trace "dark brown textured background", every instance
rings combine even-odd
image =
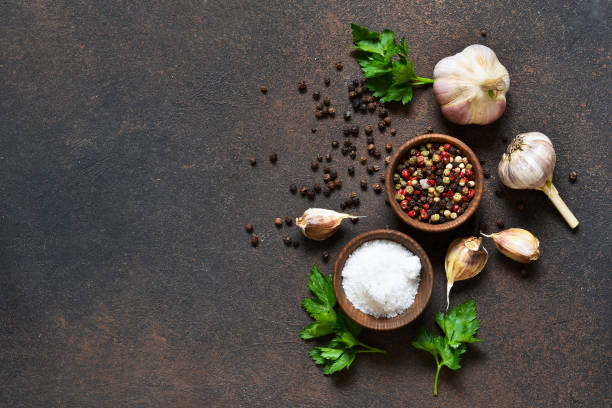
[[[394,406],[499,407],[602,407],[611,405],[612,294],[610,272],[610,97],[610,3],[604,0],[555,2],[357,1],[353,2],[73,1],[4,1],[0,9],[0,405],[10,407]],[[360,72],[350,53],[350,21],[406,36],[418,74],[429,77],[437,61],[475,42],[493,47],[512,76],[508,108],[501,119],[488,127],[457,127],[442,119],[430,88],[419,90],[409,107],[391,107],[396,136],[375,134],[379,150],[389,140],[396,146],[431,125],[435,131],[460,137],[470,145],[493,174],[507,138],[524,131],[539,130],[552,137],[557,153],[556,186],[582,224],[572,233],[541,192],[513,192],[494,197],[498,177],[488,179],[481,208],[466,227],[437,237],[408,230],[370,188],[357,212],[369,216],[355,225],[348,223],[328,243],[305,242],[297,249],[283,247],[283,235],[300,236],[295,228],[275,230],[275,216],[297,215],[311,205],[334,208],[365,177],[374,182],[359,164],[354,180],[345,174],[349,159],[333,151],[335,165],[345,182],[341,193],[311,203],[287,192],[289,182],[310,183],[322,176],[308,168],[315,154],[331,152],[330,141],[341,138],[342,114],[347,104],[345,83]],[[429,251],[436,273],[432,302],[415,325],[389,333],[365,332],[365,341],[388,350],[387,356],[361,355],[348,372],[327,379],[308,357],[308,345],[296,335],[309,320],[298,304],[307,294],[307,271],[326,248],[334,256],[357,233],[386,226],[409,233]],[[443,251],[453,237],[471,233],[482,219],[492,231],[499,215],[511,226],[527,227],[542,240],[542,255],[522,279],[519,265],[499,255],[487,241],[492,257],[480,277],[454,286],[452,304],[475,297],[485,342],[469,348],[459,372],[441,371],[438,398],[432,398],[434,359],[409,344],[419,324],[433,325],[433,315],[444,307]],[[310,91],[316,89],[331,97],[339,113],[334,120],[315,121]],[[253,223],[262,243],[253,249],[242,226]],[[298,94],[297,81],[307,80],[309,94]],[[373,123],[374,117],[356,115],[356,124]],[[266,160],[272,150],[280,155],[275,167]],[[566,174],[578,171],[578,183],[570,184]],[[333,81],[328,90],[322,85],[325,75]],[[262,83],[270,87],[267,96],[258,91]],[[259,159],[256,168],[249,167],[249,156]],[[355,143],[365,151],[363,133]],[[335,71],[335,62],[344,62],[344,71]],[[331,260],[322,270],[331,273]]]

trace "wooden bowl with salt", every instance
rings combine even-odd
[[[337,301],[342,310],[353,320],[364,327],[375,330],[390,330],[402,327],[412,322],[424,311],[430,300],[433,288],[433,267],[424,249],[413,239],[405,234],[394,230],[380,229],[364,233],[353,238],[341,251],[335,263],[333,277],[333,287]],[[374,240],[387,240],[401,244],[412,253],[420,258],[421,268],[418,290],[413,303],[407,309],[397,316],[389,318],[378,318],[370,315],[356,308],[347,297],[342,284],[342,271],[351,253],[365,243]]]

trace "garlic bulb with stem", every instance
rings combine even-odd
[[[315,240],[323,240],[328,238],[335,234],[340,227],[343,220],[347,218],[353,219],[365,217],[363,216],[354,216],[349,214],[337,212],[332,210],[319,208],[309,208],[303,213],[301,217],[296,218],[296,225],[301,228],[304,235],[308,238]]]
[[[502,115],[506,107],[506,94],[510,85],[510,80],[508,72],[491,49],[483,45],[475,44],[467,47],[459,53],[445,58],[438,62],[434,69],[434,82],[433,89],[437,101],[441,106],[442,113],[451,122],[462,125],[469,124],[485,125],[494,122]]]
[[[467,238],[458,238],[451,242],[447,250],[445,258],[445,268],[447,280],[447,311],[449,306],[449,295],[454,282],[468,279],[473,277],[480,273],[486,264],[488,259],[488,253],[482,245],[482,238],[476,237],[471,237]]]
[[[484,237],[492,238],[498,250],[508,257],[520,263],[528,263],[536,260],[540,257],[539,244],[539,240],[527,230],[519,228],[510,228],[497,233],[494,233],[487,235],[481,232]]]
[[[534,189],[543,191],[552,202],[573,230],[579,223],[571,211],[563,201],[552,182],[553,173],[556,161],[556,156],[551,140],[541,132],[528,132],[516,136],[509,145],[498,166],[498,174],[503,184],[514,189]]]

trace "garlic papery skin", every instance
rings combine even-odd
[[[482,245],[482,238],[476,237],[470,237],[468,238],[456,238],[449,246],[445,258],[445,268],[447,280],[447,311],[449,306],[449,295],[454,282],[468,279],[473,277],[480,273],[486,264],[488,259],[488,253]]]
[[[576,227],[579,222],[560,197],[558,191],[552,183],[553,173],[556,161],[556,155],[551,141],[547,136],[539,132],[529,132],[518,135],[511,141],[498,166],[498,175],[503,184],[514,189],[535,189],[543,191],[553,203],[572,229]]]
[[[540,257],[539,241],[535,236],[525,229],[517,228],[511,228],[506,230],[488,235],[481,233],[482,235],[493,239],[498,250],[508,257],[520,263],[528,263],[536,260]]]
[[[445,58],[439,61],[434,68],[434,82],[433,89],[437,101],[441,106],[442,114],[451,122],[462,125],[471,124],[485,125],[494,122],[502,115],[506,107],[506,94],[510,85],[510,79],[508,71],[499,61],[494,51],[484,45],[475,44],[467,47],[459,53]]]
[[[363,218],[360,216],[355,216],[344,213],[339,213],[335,211],[321,208],[309,208],[304,212],[302,216],[296,219],[296,225],[301,228],[304,235],[308,238],[315,240],[324,240],[335,234],[340,227],[343,220],[347,218]]]

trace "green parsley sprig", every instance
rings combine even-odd
[[[440,336],[434,337],[424,326],[420,328],[416,338],[411,344],[415,347],[426,351],[434,356],[437,366],[434,385],[434,396],[437,395],[437,388],[439,372],[442,366],[446,366],[454,371],[460,368],[460,357],[466,350],[466,344],[483,341],[473,336],[478,332],[480,322],[476,318],[476,309],[474,300],[471,299],[451,310],[445,315],[440,312],[437,314],[435,320],[444,333],[444,337]]]
[[[381,102],[400,101],[406,105],[413,97],[413,87],[434,83],[433,79],[417,76],[413,65],[409,59],[409,49],[403,36],[399,44],[395,43],[395,34],[389,30],[385,30],[381,33],[373,32],[356,24],[351,24],[356,59],[362,68],[364,75],[367,79],[366,85]]]
[[[315,321],[302,329],[300,333],[302,339],[307,340],[334,334],[335,336],[330,342],[328,347],[315,347],[310,350],[309,355],[317,365],[323,365],[323,372],[327,376],[343,369],[348,369],[355,359],[357,353],[387,353],[384,350],[369,346],[357,339],[362,330],[361,326],[351,320],[336,304],[336,300],[333,289],[332,276],[324,277],[316,265],[312,266],[310,273],[308,287],[317,298],[307,298],[302,301],[302,305]]]

